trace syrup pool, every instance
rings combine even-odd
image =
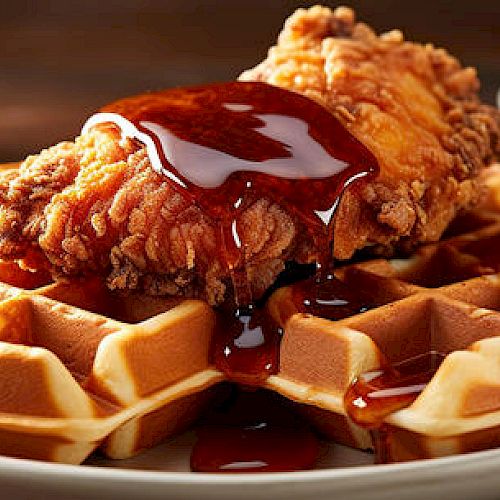
[[[215,472],[220,473],[243,472],[279,472],[305,470],[314,467],[320,452],[320,443],[316,436],[302,419],[291,411],[283,401],[275,395],[262,390],[251,392],[234,389],[232,396],[226,402],[211,413],[197,431],[197,441],[193,448],[190,461],[192,470],[198,472]]]

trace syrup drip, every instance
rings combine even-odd
[[[320,274],[292,285],[292,299],[298,311],[324,318],[332,320],[339,320],[367,311],[370,307],[369,303],[362,298],[360,294],[356,294],[344,283],[331,274],[322,275]]]
[[[345,396],[344,402],[348,415],[354,422],[363,427],[374,430],[380,430],[386,417],[392,413],[411,405],[427,385],[439,367],[445,356],[433,350],[424,354],[387,367],[380,370],[366,373],[359,376],[351,386]]]
[[[471,255],[477,258],[478,262],[474,267],[474,275],[482,275],[500,272],[500,258],[498,254],[498,250],[500,243],[500,235],[496,234],[491,236],[485,237],[475,241],[471,241],[460,244],[458,244],[460,251],[466,254]]]
[[[267,309],[251,306],[244,308],[225,307],[218,316],[217,334],[214,341],[213,355],[216,366],[232,380],[247,385],[259,385],[270,375],[277,371],[279,360],[279,345],[282,333],[281,328],[268,313]]]
[[[257,384],[264,378],[278,369],[278,349],[281,331],[263,310],[256,310],[250,284],[247,278],[245,243],[241,225],[241,213],[263,197],[284,207],[300,222],[318,250],[318,261],[324,273],[332,259],[333,217],[341,196],[348,185],[378,173],[378,163],[372,153],[349,132],[330,112],[315,102],[299,94],[259,82],[233,82],[167,90],[124,99],[107,106],[98,114],[91,117],[84,127],[84,131],[99,123],[110,122],[120,126],[122,134],[145,143],[154,169],[165,177],[173,188],[208,215],[220,229],[217,258],[226,268],[232,283],[234,298],[231,311],[223,310],[214,347],[214,358],[218,367],[234,379]]]
[[[271,472],[303,470],[313,468],[319,453],[319,443],[316,437],[305,423],[279,403],[276,397],[266,392],[258,391],[249,393],[239,392],[233,400],[208,417],[208,421],[197,431],[198,439],[191,453],[191,470],[198,472]]]

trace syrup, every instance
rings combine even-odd
[[[109,105],[87,122],[83,131],[99,123],[112,122],[120,128],[123,135],[137,140],[146,145],[153,168],[167,179],[171,186],[210,217],[220,229],[217,259],[224,265],[231,280],[234,298],[231,312],[223,309],[214,346],[214,358],[217,366],[229,376],[246,383],[256,384],[278,369],[278,350],[281,331],[271,320],[264,310],[257,310],[246,272],[246,254],[240,219],[242,212],[259,199],[266,198],[286,208],[298,221],[307,233],[317,249],[317,259],[324,273],[332,259],[333,217],[341,196],[348,185],[378,174],[378,164],[374,155],[346,129],[334,115],[317,103],[299,94],[259,82],[232,82],[167,90],[124,99]]]
[[[331,274],[321,274],[299,282],[292,285],[292,300],[298,311],[320,317],[332,320],[339,320],[367,311],[370,307],[369,302],[364,300],[359,293],[355,293],[344,283]]]
[[[306,424],[283,405],[276,396],[261,390],[254,392],[237,392],[229,402],[210,415],[205,423],[197,431],[197,440],[191,454],[191,467],[193,471],[226,473],[231,472],[271,472],[303,470],[312,468],[317,460],[320,448],[319,441]]]
[[[499,248],[500,242],[500,234],[497,234],[485,237],[474,241],[462,242],[458,243],[458,247],[460,251],[466,254],[474,256],[478,259],[478,263],[474,267],[474,275],[485,275],[500,272],[500,260],[497,249]]]
[[[410,405],[424,389],[439,367],[445,356],[435,351],[426,353],[393,365],[388,366],[378,371],[369,372],[361,375],[354,382],[346,393],[344,402],[348,415],[354,422],[363,427],[374,430],[380,430],[386,417],[393,413]]]
[[[229,379],[247,385],[259,385],[270,375],[277,372],[279,360],[279,348],[282,332],[281,328],[268,313],[265,308],[256,308],[252,305],[245,308],[237,308],[225,306],[218,316],[217,333],[215,337],[213,353],[215,364],[219,370],[223,371]]]

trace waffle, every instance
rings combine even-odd
[[[500,446],[500,304],[500,217],[500,196],[490,189],[489,201],[482,209],[458,218],[449,229],[449,237],[439,243],[423,247],[408,259],[378,259],[340,268],[336,275],[353,290],[362,290],[372,309],[336,322],[295,313],[290,289],[282,288],[272,296],[269,305],[273,315],[285,330],[280,353],[280,372],[266,381],[268,387],[301,404],[303,413],[328,437],[344,444],[362,449],[378,448],[384,462],[391,462],[444,456]],[[447,355],[428,385],[412,404],[385,419],[383,438],[356,425],[346,415],[344,397],[352,381],[362,373],[382,370],[386,361],[395,364],[431,352]],[[486,182],[490,187],[500,186],[498,172],[493,170]]]
[[[492,188],[488,206],[461,218],[450,228],[447,240],[424,247],[408,259],[398,260],[376,259],[339,268],[336,275],[353,289],[366,292],[372,309],[337,322],[295,312],[290,288],[281,288],[270,297],[267,308],[284,329],[280,352],[280,371],[266,380],[263,386],[296,402],[298,407],[322,433],[334,440],[361,449],[372,449],[377,437],[352,422],[345,413],[343,398],[352,381],[362,373],[379,369],[384,358],[394,363],[434,350],[447,354],[428,386],[409,407],[389,415],[384,424],[384,448],[388,462],[438,456],[500,446],[500,312],[500,257],[495,256],[495,237],[500,241],[500,204],[494,191],[499,176],[491,176],[489,183]],[[101,278],[51,282],[46,275],[21,270],[15,263],[0,262],[0,454],[78,464],[98,448],[110,458],[127,458],[183,430],[195,420],[211,400],[224,376],[210,364],[210,346],[214,332],[215,312],[202,301],[133,295],[121,298],[108,291]]]
[[[214,322],[214,314],[210,307],[201,301],[176,301],[143,297],[129,297],[119,301],[109,293],[101,279],[82,281],[62,281],[30,290],[20,288],[4,283],[0,286],[0,454],[71,463],[80,463],[98,446],[111,458],[126,458],[182,430],[195,419],[210,397],[210,387],[221,379],[221,375],[209,366],[209,348]],[[3,263],[0,269],[13,276],[11,265]]]

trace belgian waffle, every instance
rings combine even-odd
[[[489,206],[456,222],[445,241],[422,248],[410,258],[402,260],[377,259],[340,268],[337,276],[352,288],[366,291],[372,309],[336,322],[300,313],[294,314],[289,288],[279,289],[270,299],[267,307],[283,327],[279,371],[262,384],[296,402],[319,430],[334,440],[365,450],[373,447],[373,435],[353,423],[347,416],[342,399],[353,380],[364,372],[380,369],[383,358],[395,363],[435,349],[447,355],[429,384],[409,407],[391,414],[385,421],[385,439],[389,461],[438,456],[500,446],[500,304],[500,256],[496,256],[495,237],[500,241],[500,210],[493,195]],[[117,297],[108,291],[100,278],[47,282],[47,276],[21,270],[14,263],[0,263],[0,454],[79,464],[99,446],[109,458],[126,458],[176,433],[192,423],[210,399],[215,385],[225,377],[211,365],[209,352],[215,324],[215,312],[202,301],[139,296]],[[499,178],[490,178],[491,187]]]

